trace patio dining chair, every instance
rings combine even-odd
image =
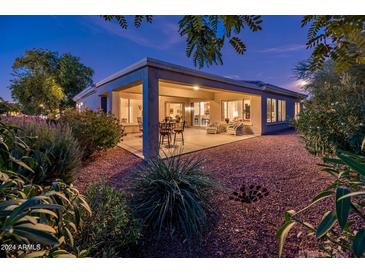
[[[173,130],[172,123],[171,123],[164,121],[166,122],[161,122],[159,123],[160,141],[160,145],[163,145],[166,137],[169,148],[171,145],[171,136],[173,132]]]
[[[173,131],[174,131],[174,146],[176,142],[176,138],[178,134],[181,134],[181,139],[183,146],[184,144],[184,133],[185,125],[185,121],[181,122]]]

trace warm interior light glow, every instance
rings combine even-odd
[[[193,86],[194,91],[195,90],[199,90],[199,86],[198,85],[194,85],[196,86]]]

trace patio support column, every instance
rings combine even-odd
[[[144,70],[142,82],[143,90],[143,143],[143,154],[146,159],[154,157],[159,155],[159,130],[158,126],[159,118],[159,94],[158,79],[156,71],[153,68],[147,67]]]
[[[261,134],[266,134],[267,132],[267,97],[263,95],[261,97],[261,130]]]

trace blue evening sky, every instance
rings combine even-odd
[[[11,67],[16,57],[23,55],[25,50],[35,48],[47,49],[64,53],[68,52],[79,57],[84,64],[93,68],[95,72],[93,81],[98,81],[119,70],[147,56],[189,67],[194,68],[192,60],[185,56],[185,40],[179,36],[177,24],[180,16],[155,16],[152,24],[145,24],[139,29],[131,27],[127,30],[122,30],[118,25],[106,22],[101,17],[95,16],[0,16],[0,31],[1,35],[0,50],[0,96],[8,100],[12,98],[8,87],[11,79]],[[260,80],[298,91],[298,83],[293,76],[293,67],[300,61],[309,57],[310,51],[305,49],[306,30],[300,27],[301,16],[263,16],[263,30],[259,32],[243,31],[240,35],[247,45],[247,53],[243,56],[236,54],[230,45],[226,45],[223,51],[223,66],[215,65],[208,68],[203,68],[203,71],[217,74],[235,79],[252,80]]]

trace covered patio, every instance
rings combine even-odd
[[[234,80],[217,75],[202,72],[150,58],[146,58],[141,61],[122,70],[89,87],[74,97],[80,111],[87,108],[92,109],[97,109],[113,114],[125,128],[127,135],[120,145],[134,153],[145,158],[156,157],[164,147],[160,142],[161,124],[163,120],[171,119],[178,123],[185,122],[185,136],[186,144],[181,152],[185,153],[236,141],[285,129],[291,127],[289,120],[294,118],[297,112],[293,105],[299,104],[300,95],[292,91],[258,81],[250,81]],[[215,134],[207,134],[207,127],[220,128],[224,125],[236,127],[236,123],[241,123],[244,132],[230,132],[222,130],[216,130]]]
[[[175,144],[172,143],[169,147],[167,142],[160,146],[159,154],[163,158],[170,155],[178,153],[179,154],[183,154],[218,146],[259,136],[259,134],[250,134],[239,136],[237,136],[225,133],[217,134],[207,134],[206,129],[200,128],[186,128],[184,135],[184,143],[183,145],[181,139],[177,139]],[[143,152],[142,135],[138,133],[131,133],[124,137],[122,142],[118,143],[120,147],[130,152],[139,157],[143,158]]]
[[[261,134],[261,100],[260,96],[247,93],[227,90],[173,81],[158,80],[158,111],[154,112],[158,115],[157,130],[159,137],[157,143],[159,150],[159,155],[163,157],[171,155],[187,153],[253,137]],[[145,105],[143,95],[143,83],[137,84],[114,90],[113,95],[113,107],[114,113],[124,127],[127,134],[120,143],[121,147],[144,159],[144,145],[143,136],[147,133],[143,118]],[[177,134],[175,143],[175,128],[171,128],[169,133],[170,145],[167,141],[167,136],[161,133],[161,127],[165,121],[173,122],[173,127],[180,127],[184,124],[181,134]],[[228,128],[233,125],[240,124],[242,132],[229,132]],[[212,127],[212,131],[206,130]]]

